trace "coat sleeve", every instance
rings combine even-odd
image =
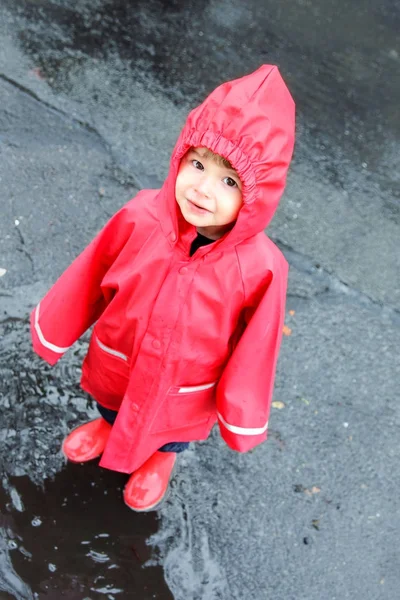
[[[288,266],[284,258],[277,271],[269,271],[267,280],[263,285],[263,289],[252,305],[245,309],[245,326],[218,384],[216,394],[218,421],[222,437],[229,447],[240,452],[246,452],[262,442],[267,438],[268,421],[273,392],[276,367],[284,322]]]
[[[75,259],[31,313],[31,332],[34,351],[50,364],[54,365],[75,341],[98,319],[108,303],[101,290],[101,283],[107,271],[113,263],[129,238],[134,228],[133,219],[129,217],[129,211],[127,205],[117,212],[79,256]]]

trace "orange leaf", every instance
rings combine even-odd
[[[321,491],[321,489],[315,486],[314,486],[310,489],[312,490],[306,489],[304,489],[304,493],[309,496],[312,496],[313,494],[320,493]]]
[[[290,336],[292,332],[291,328],[287,327],[289,326],[284,325],[283,330],[283,335]]]
[[[289,310],[289,314],[290,316],[294,316],[295,314],[295,310]]]

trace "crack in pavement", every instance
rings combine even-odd
[[[3,325],[10,323],[21,322],[27,321],[26,320],[26,318],[18,317],[7,316],[6,318],[2,319],[0,319],[0,324]]]
[[[27,257],[30,262],[32,270],[32,274],[35,274],[35,267],[33,259],[29,252],[28,252],[24,246],[25,246],[25,240],[19,228],[20,227],[16,227],[15,230],[20,241],[22,247],[17,247],[16,250],[17,251],[23,254]]]
[[[108,144],[101,135],[93,126],[86,122],[70,115],[61,109],[54,106],[50,103],[44,100],[33,91],[27,87],[17,81],[10,78],[3,73],[0,73],[0,79],[15,87],[20,91],[29,96],[33,99],[41,104],[48,109],[57,113],[70,120],[81,127],[85,129],[89,132],[96,135],[103,143],[108,149],[109,146]]]
[[[331,271],[320,265],[320,263],[311,257],[301,253],[289,245],[276,238],[271,238],[284,254],[290,265],[294,267],[297,271],[310,275],[313,280],[317,275],[324,280],[326,284],[324,288],[315,291],[310,297],[321,297],[330,293],[339,293],[350,298],[355,302],[361,305],[377,309],[393,320],[396,324],[400,323],[400,310],[395,307],[381,302],[351,286],[346,282],[342,280]],[[309,298],[309,296],[289,292],[287,297]]]
[[[110,155],[111,163],[115,165],[115,171],[120,175],[122,175],[122,185],[133,185],[136,187],[142,187],[139,176],[132,172],[127,172],[119,165],[111,146],[100,132],[92,125],[86,121],[75,117],[63,110],[42,99],[42,98],[28,87],[9,77],[3,73],[0,73],[0,79],[27,95],[50,111],[60,115],[64,118],[83,128],[90,133],[95,135],[103,145],[107,153]],[[110,177],[119,183],[117,174],[112,174]],[[161,184],[162,182],[156,182]]]

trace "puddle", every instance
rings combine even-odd
[[[62,597],[73,599],[122,598],[137,596],[142,600],[159,599],[173,599],[164,582],[162,571],[159,567],[143,567],[152,556],[152,550],[145,541],[158,529],[156,513],[136,514],[123,505],[121,497],[126,475],[100,469],[96,462],[83,465],[69,464],[51,480],[46,480],[42,487],[34,485],[27,477],[10,477],[0,491],[1,523],[13,567],[23,581],[28,582],[34,598],[58,599]]]
[[[82,357],[87,347],[87,337],[83,337],[56,367],[51,368],[33,354],[30,341],[28,319],[10,318],[0,323],[0,410],[2,415],[0,436],[0,599],[12,597],[22,600],[34,598],[88,600],[138,597],[143,600],[172,598],[163,578],[163,572],[147,541],[158,529],[157,513],[138,514],[125,507],[121,493],[128,476],[98,467],[97,461],[81,465],[66,463],[60,451],[61,442],[67,431],[78,424],[97,415],[78,385]],[[151,557],[153,566],[143,567]]]

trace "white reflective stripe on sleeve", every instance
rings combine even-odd
[[[115,356],[124,360],[124,361],[128,361],[128,357],[124,354],[106,346],[95,336],[95,338],[96,342],[101,349],[107,353],[111,355]]]
[[[213,382],[213,383],[206,384],[194,386],[180,387],[178,393],[187,393],[205,390],[211,388],[215,386],[217,382]]]
[[[46,340],[40,328],[39,319],[40,303],[36,306],[35,315],[35,330],[37,334],[42,345],[47,348],[57,353],[63,354],[68,350],[70,346],[64,348],[57,346]]]
[[[268,426],[268,420],[264,427],[256,428],[246,428],[233,425],[227,423],[220,413],[217,413],[219,419],[227,429],[233,433],[241,435],[258,435],[262,434],[267,430]]]

